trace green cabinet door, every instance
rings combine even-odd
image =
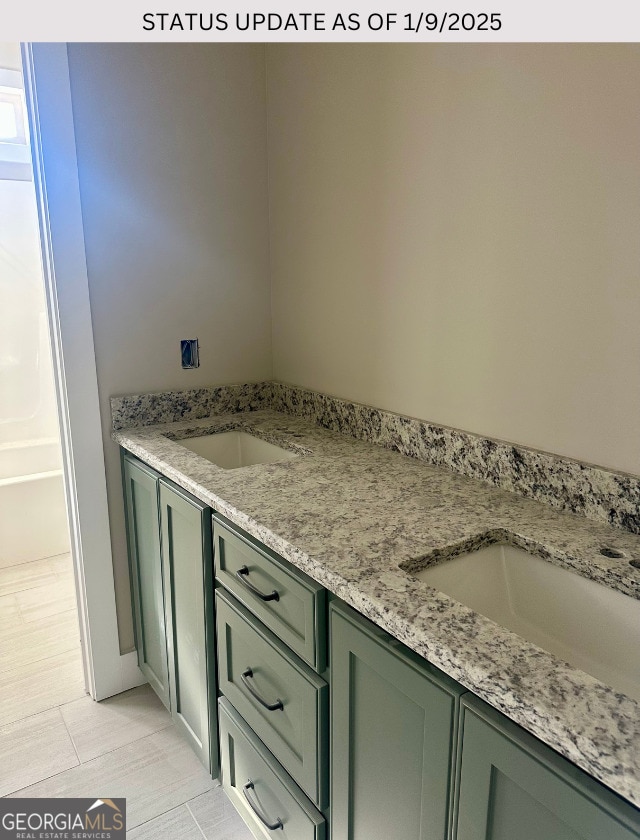
[[[217,741],[214,626],[213,617],[213,571],[211,525],[211,509],[191,496],[160,479],[160,512],[164,582],[164,589],[167,594],[165,606],[172,714],[176,724],[212,775],[217,775]]]
[[[640,811],[622,800],[572,764],[474,696],[469,694],[462,699],[461,741],[462,742],[455,840],[633,840],[640,837]]]
[[[160,529],[158,505],[158,473],[125,455],[123,459],[123,473],[127,532],[130,566],[134,623],[139,666],[149,683],[166,707],[170,709],[170,694],[166,637],[164,584],[160,546]]]
[[[345,605],[333,602],[330,609],[331,715],[331,840],[445,840],[449,835],[452,791],[450,783],[459,693],[464,690]]]

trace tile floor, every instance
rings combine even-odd
[[[212,780],[172,724],[171,717],[147,685],[95,704],[84,690],[70,555],[60,556],[0,569],[0,796],[85,797],[127,797],[127,837],[139,840],[251,840],[252,836],[219,787]]]

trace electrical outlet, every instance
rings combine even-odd
[[[181,354],[181,363],[183,369],[191,369],[199,367],[199,349],[198,340],[196,337],[195,339],[180,340]]]

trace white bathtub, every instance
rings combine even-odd
[[[46,438],[0,445],[0,567],[5,567],[69,551],[68,527],[61,464],[60,445],[56,439]]]

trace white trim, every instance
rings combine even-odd
[[[23,44],[22,51],[43,262],[60,423],[66,496],[76,579],[87,688],[93,699],[100,700],[144,682],[131,654],[121,656],[119,650],[101,425],[74,131],[67,48],[65,43]]]
[[[137,652],[135,650],[131,652],[120,656],[121,680],[124,690],[146,683],[148,681],[138,666]]]

